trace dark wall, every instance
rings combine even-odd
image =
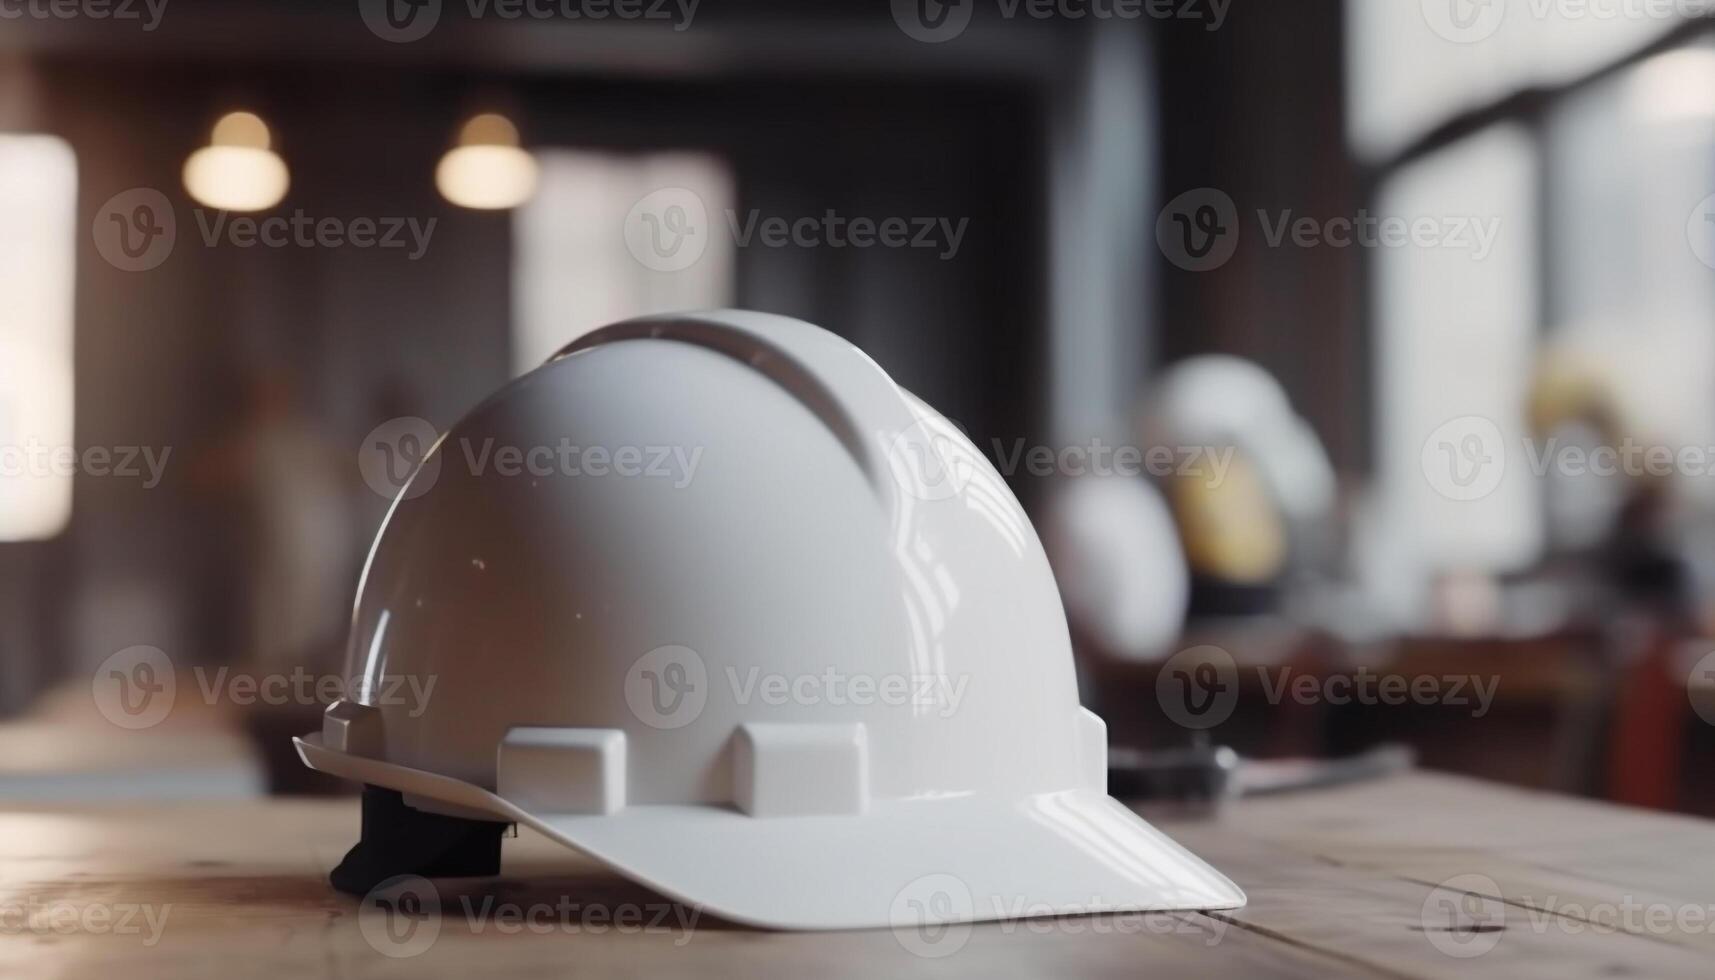
[[[1157,34],[1162,93],[1162,201],[1200,186],[1221,189],[1233,199],[1242,222],[1237,251],[1226,265],[1208,272],[1187,272],[1162,261],[1162,355],[1166,362],[1196,353],[1225,351],[1257,360],[1281,378],[1342,469],[1367,466],[1367,418],[1353,407],[1367,405],[1368,356],[1362,326],[1361,249],[1270,247],[1258,228],[1257,209],[1325,219],[1354,215],[1364,203],[1345,135],[1343,8],[1342,0],[1301,0],[1297,2],[1236,4],[1222,31],[1206,33],[1193,24],[1164,21]]]

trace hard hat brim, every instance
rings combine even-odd
[[[862,815],[754,818],[727,806],[634,805],[609,815],[533,813],[471,783],[329,748],[314,734],[294,740],[302,760],[312,769],[434,801],[454,813],[521,823],[665,895],[733,922],[771,929],[921,928],[979,921],[1090,913],[1213,910],[1243,907],[1246,896],[1233,882],[1100,790],[1075,790],[1004,799],[970,796],[875,803]]]

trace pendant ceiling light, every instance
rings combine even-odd
[[[538,167],[533,155],[520,147],[518,130],[510,120],[500,114],[484,113],[472,117],[461,128],[456,145],[441,158],[436,171],[436,183],[440,192],[449,202],[462,207],[488,210],[513,208],[527,201],[536,187]]]
[[[222,116],[214,126],[209,145],[198,149],[186,161],[183,172],[184,185],[191,197],[208,207],[232,211],[258,211],[273,207],[282,199],[289,185],[288,170],[282,158],[270,148],[270,129],[258,115],[246,111],[235,111]]]

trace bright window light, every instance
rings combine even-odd
[[[1384,550],[1390,567],[1370,570],[1407,609],[1422,601],[1429,581],[1441,572],[1517,570],[1539,555],[1543,536],[1540,500],[1523,454],[1525,396],[1530,382],[1538,319],[1535,148],[1522,129],[1500,125],[1402,169],[1382,190],[1379,213],[1466,231],[1438,240],[1376,249],[1378,328],[1376,369],[1378,461],[1385,525],[1395,537]]]
[[[42,540],[60,533],[70,519],[73,481],[68,468],[55,462],[73,448],[72,330],[76,220],[76,161],[70,146],[55,136],[0,134],[0,298],[0,413],[0,542]]]
[[[1383,156],[1459,112],[1505,96],[1525,86],[1559,84],[1639,48],[1684,23],[1689,4],[1599,3],[1543,3],[1538,0],[1346,0],[1350,137],[1364,156]]]
[[[519,374],[535,368],[571,340],[606,323],[651,313],[724,307],[732,304],[733,240],[727,224],[733,205],[733,181],[723,160],[689,152],[625,155],[563,150],[537,151],[540,174],[535,196],[514,213],[514,368]]]

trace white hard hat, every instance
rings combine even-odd
[[[451,847],[459,827],[523,823],[662,893],[738,922],[776,928],[855,928],[1096,911],[1234,908],[1245,898],[1230,881],[1106,795],[1105,725],[1078,705],[1065,617],[1037,535],[1002,479],[960,432],[840,337],[781,316],[729,311],[628,321],[593,332],[489,399],[442,437],[401,493],[377,538],[360,586],[349,650],[358,693],[329,707],[322,732],[296,741],[309,767],[362,782],[404,805],[366,807],[364,837],[335,883],[359,891],[392,874],[496,873],[482,858],[417,853],[388,841],[388,817],[429,822],[400,831],[433,852]],[[570,445],[586,464],[574,474],[562,462]],[[401,678],[433,693],[417,704]],[[651,478],[648,463],[665,458],[668,472]]]
[[[1126,475],[1082,475],[1059,486],[1049,500],[1044,536],[1068,613],[1078,627],[1089,634],[1101,654],[1128,660],[1146,661],[1162,659],[1182,633],[1191,586],[1183,549],[1169,508],[1154,484]]]
[[[1336,482],[1332,465],[1313,428],[1295,412],[1283,387],[1272,375],[1254,363],[1228,355],[1200,355],[1172,364],[1160,377],[1143,419],[1146,439],[1160,445],[1232,447],[1252,459],[1276,504],[1289,521],[1311,521],[1323,518],[1333,503]]]

